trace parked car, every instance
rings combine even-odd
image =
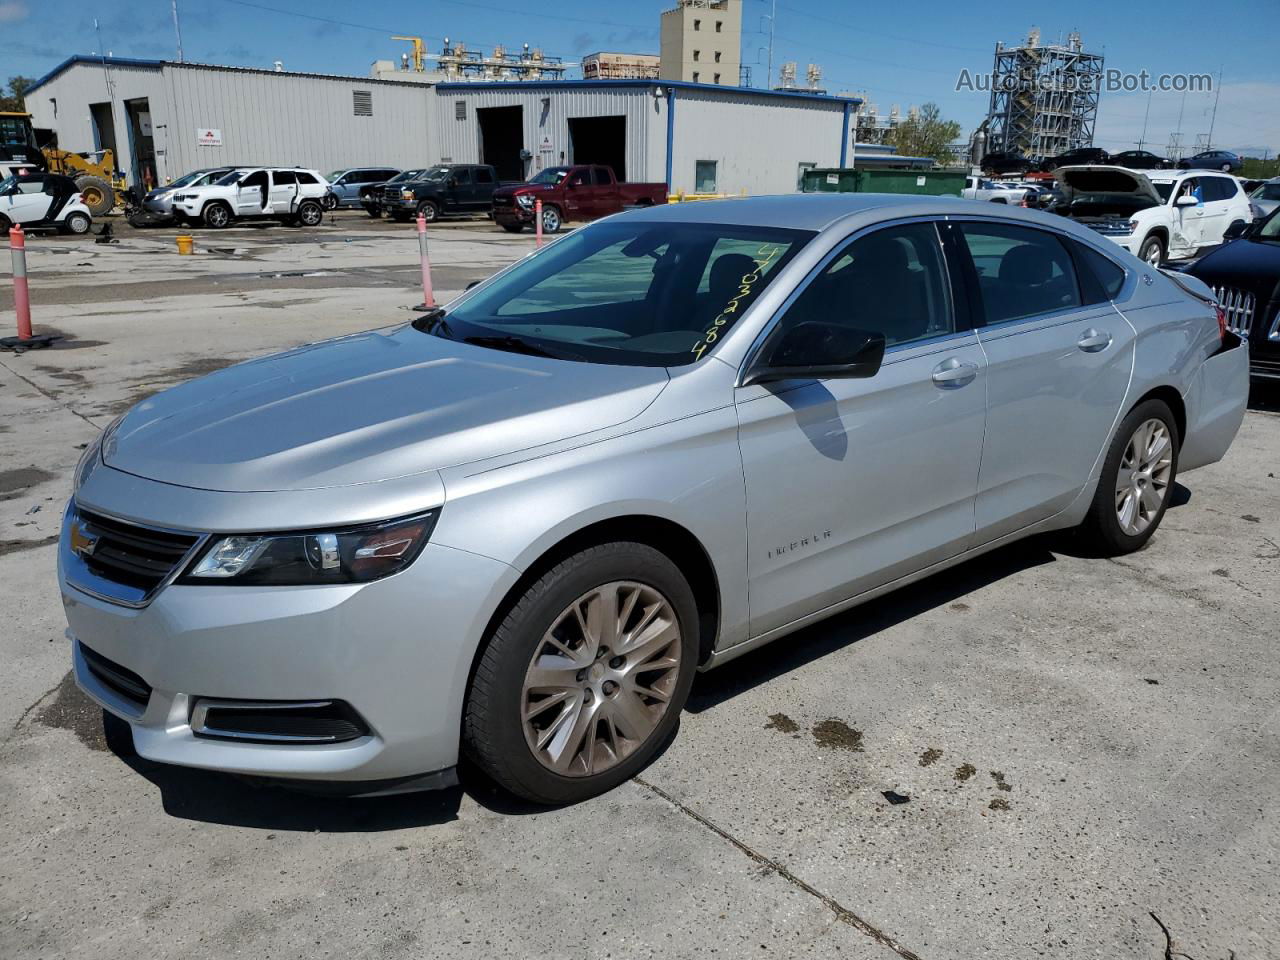
[[[1026,186],[970,176],[965,179],[965,186],[961,191],[961,198],[973,199],[1003,204],[1021,204],[1028,192]]]
[[[1280,206],[1280,176],[1266,181],[1257,186],[1250,194],[1250,199],[1255,219],[1263,219]]]
[[[996,175],[1014,173],[1023,174],[1035,169],[1036,165],[1033,161],[1017,151],[1007,151],[1005,152],[992,152],[985,155],[980,162],[979,166],[985,172]]]
[[[632,207],[645,207],[668,203],[668,189],[665,183],[625,183],[617,180],[611,167],[594,165],[547,167],[527,183],[499,188],[493,195],[493,217],[507,232],[519,232],[534,222],[536,200],[542,200],[543,232],[556,233],[564,222],[595,220]]]
[[[478,164],[440,164],[429,168],[412,181],[389,183],[383,188],[381,199],[381,210],[394,220],[405,221],[421,213],[427,222],[433,222],[446,216],[487,213],[492,209],[492,197],[499,184],[495,169],[490,165]]]
[[[83,201],[74,180],[63,175],[29,171],[24,167],[22,172],[6,177],[0,184],[0,236],[7,236],[9,230],[15,223],[24,227],[50,226],[71,234],[86,234],[92,226],[92,217],[88,207]]]
[[[1167,169],[1174,167],[1173,162],[1148,151],[1138,150],[1131,150],[1110,155],[1110,164],[1136,170]]]
[[[1040,169],[1045,172],[1052,172],[1060,167],[1093,164],[1091,165],[1106,164],[1112,161],[1106,149],[1092,147],[1081,147],[1044,159],[1040,165]]]
[[[361,167],[333,171],[325,177],[329,184],[329,190],[325,197],[325,208],[331,210],[343,207],[354,207],[361,206],[361,191],[384,184],[401,173],[398,169],[386,167]]]
[[[417,168],[403,171],[382,184],[371,184],[360,188],[358,192],[360,204],[370,216],[376,219],[381,217],[383,212],[382,200],[385,188],[393,186],[401,186],[406,183],[420,179],[430,168]]]
[[[318,226],[323,218],[323,206],[328,184],[317,171],[300,168],[247,167],[234,170],[212,184],[173,193],[174,213],[217,230],[237,221],[247,219],[276,219],[291,225]]]
[[[1212,150],[1199,153],[1189,158],[1185,158],[1177,162],[1177,169],[1205,169],[1220,170],[1226,172],[1233,172],[1242,170],[1244,166],[1243,159],[1236,154],[1225,150]]]
[[[180,213],[175,216],[173,201],[176,194],[188,188],[194,189],[210,185],[237,169],[234,165],[196,170],[182,176],[168,184],[151,190],[143,196],[141,206],[144,212],[156,218],[172,218],[182,223],[186,218]]]
[[[59,578],[77,684],[130,728],[137,753],[151,761],[292,781],[334,781],[359,794],[449,785],[462,752],[508,790],[541,803],[581,801],[634,777],[672,735],[695,674],[866,600],[1029,534],[1074,527],[1102,555],[1139,551],[1158,527],[1181,475],[1224,456],[1243,418],[1248,388],[1248,350],[1221,326],[1211,291],[1198,279],[1159,273],[1082,226],[1048,214],[950,198],[846,193],[776,196],[658,206],[594,223],[528,256],[412,324],[339,338],[227,368],[147,398],[110,425],[79,462],[59,544]]]
[[[1252,218],[1249,202],[1233,176],[1197,171],[1153,171],[1147,174],[1114,166],[1061,167],[1056,175],[1066,197],[1053,211],[1081,222],[1154,266],[1168,259],[1185,259],[1205,247],[1221,243],[1227,229],[1236,223],[1248,223]]]
[[[1274,208],[1262,221],[1235,228],[1227,233],[1229,242],[1200,258],[1186,269],[1186,273],[1196,277],[1211,287],[1224,310],[1227,327],[1249,343],[1251,376],[1271,381],[1280,380],[1280,208]]]

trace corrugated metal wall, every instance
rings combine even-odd
[[[185,170],[227,163],[298,165],[327,171],[356,165],[379,164],[407,167],[433,162],[437,151],[432,148],[435,98],[429,86],[382,82],[357,78],[329,78],[220,69],[191,65],[165,64],[164,77],[169,100],[174,106],[167,119],[168,146],[178,167]],[[358,89],[372,92],[373,116],[355,116],[352,93]],[[221,130],[222,147],[197,145],[198,128]]]
[[[665,169],[652,169],[649,162],[650,120],[661,108],[646,87],[585,89],[581,87],[522,89],[518,83],[511,83],[511,90],[486,88],[466,89],[436,89],[439,158],[462,163],[481,162],[478,109],[517,106],[523,107],[524,147],[534,155],[527,172],[531,176],[544,167],[568,163],[573,161],[567,121],[573,117],[626,116],[626,174],[630,181],[663,180]],[[456,104],[460,101],[466,104],[464,119],[456,119]],[[550,139],[551,151],[540,150],[544,136]]]
[[[839,163],[845,111],[841,102],[791,97],[771,97],[726,91],[709,94],[679,88],[676,93],[672,191],[694,192],[696,160],[717,161],[717,192],[737,193],[743,190],[752,195],[795,192],[800,163],[835,166]]]

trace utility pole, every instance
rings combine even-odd
[[[1223,68],[1220,66],[1219,78],[1215,95],[1215,100],[1212,112],[1210,128],[1206,145],[1206,150],[1212,149],[1212,140],[1214,128],[1216,121],[1216,114],[1221,93]]]
[[[177,47],[177,61],[181,63],[184,59],[177,0],[171,0],[172,15],[175,31]]]
[[[1153,89],[1149,94],[1144,117],[1144,124],[1141,137],[1137,144],[1138,149],[1142,150],[1146,142],[1146,135],[1148,128],[1149,112],[1153,93]]]
[[[776,20],[776,0],[772,0],[770,20],[770,30],[768,54],[767,81],[765,89],[772,89],[773,80],[772,69],[774,46],[774,32]]]

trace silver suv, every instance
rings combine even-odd
[[[584,798],[634,776],[671,734],[695,674],[855,604],[1031,533],[1078,526],[1105,553],[1133,552],[1158,528],[1178,474],[1223,457],[1244,416],[1248,356],[1200,281],[1163,275],[1084,227],[1039,212],[930,197],[801,195],[662,206],[613,217],[568,235],[410,325],[346,337],[238,365],[147,399],[110,426],[79,464],[62,534],[58,566],[79,685],[129,724],[138,753],[153,760],[278,779],[338,781],[363,794],[451,784],[461,750],[510,791],[551,804]]]

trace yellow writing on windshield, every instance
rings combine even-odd
[[[785,251],[783,247],[771,244],[764,244],[757,251],[753,260],[755,267],[753,271],[741,277],[736,291],[716,317],[710,326],[694,345],[692,351],[696,360],[717,341],[723,329],[729,326],[745,300],[750,297],[762,276],[779,256]]]

